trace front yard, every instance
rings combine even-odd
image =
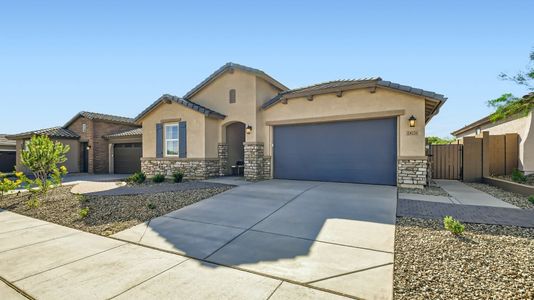
[[[29,193],[23,193],[7,195],[0,199],[0,208],[8,210],[31,217],[86,231],[106,236],[110,235],[151,219],[168,213],[230,189],[233,186],[218,184],[209,184],[203,185],[199,182],[176,183],[178,191],[134,195],[102,196],[93,195],[89,196],[74,194],[70,192],[72,186],[62,186],[51,190],[45,195],[40,197],[38,207],[32,207],[28,206]],[[146,188],[157,188],[159,184],[147,184]]]
[[[465,232],[463,237],[457,237],[443,229],[443,221],[411,218],[397,218],[395,247],[394,295],[396,299],[534,299],[534,228],[526,228],[507,226],[472,224],[465,224]]]

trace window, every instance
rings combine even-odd
[[[82,126],[82,131],[83,133],[87,132],[87,124],[83,123]]]
[[[178,156],[179,154],[179,149],[178,134],[179,130],[178,123],[174,123],[172,124],[166,124],[164,134],[165,134],[164,138],[165,142],[165,152],[164,152],[166,156]]]
[[[230,89],[229,94],[229,103],[236,103],[236,90],[234,89]]]
[[[481,133],[481,129],[479,128],[477,128],[475,134],[478,135]]]

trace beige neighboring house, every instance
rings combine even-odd
[[[492,122],[489,115],[481,119],[452,132],[452,135],[460,139],[467,136],[479,136],[483,131],[487,131],[492,135],[500,135],[510,133],[516,133],[519,137],[519,169],[527,174],[531,174],[534,173],[534,121],[533,110],[527,115],[516,115],[496,122]],[[529,99],[534,98],[534,93],[529,93],[522,98]]]
[[[130,173],[140,170],[141,146],[141,130],[132,118],[82,111],[69,120],[65,125],[56,127],[31,131],[7,136],[8,138],[16,141],[16,168],[20,171],[29,172],[21,163],[20,158],[21,152],[30,138],[35,135],[45,135],[54,140],[70,146],[70,150],[67,154],[67,160],[64,164],[71,173]]]
[[[5,134],[0,134],[0,173],[7,173],[13,171],[16,163],[16,141],[7,139]]]
[[[228,62],[182,97],[164,94],[135,118],[136,123],[142,126],[143,150],[141,168],[149,176],[160,174],[170,175],[176,171],[184,171],[187,178],[202,178],[243,173],[247,180],[258,180],[271,178],[361,183],[420,187],[426,183],[425,126],[437,112],[446,99],[443,95],[394,83],[377,78],[332,81],[295,89],[290,89],[263,71]]]

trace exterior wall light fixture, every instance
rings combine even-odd
[[[250,134],[252,131],[252,126],[248,125],[246,128],[246,134]]]
[[[409,126],[411,127],[415,127],[416,125],[416,120],[417,120],[415,116],[413,114],[409,119]]]

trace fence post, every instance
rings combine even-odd
[[[482,177],[489,177],[490,169],[490,136],[489,131],[483,131],[482,133],[483,137],[482,144]]]

